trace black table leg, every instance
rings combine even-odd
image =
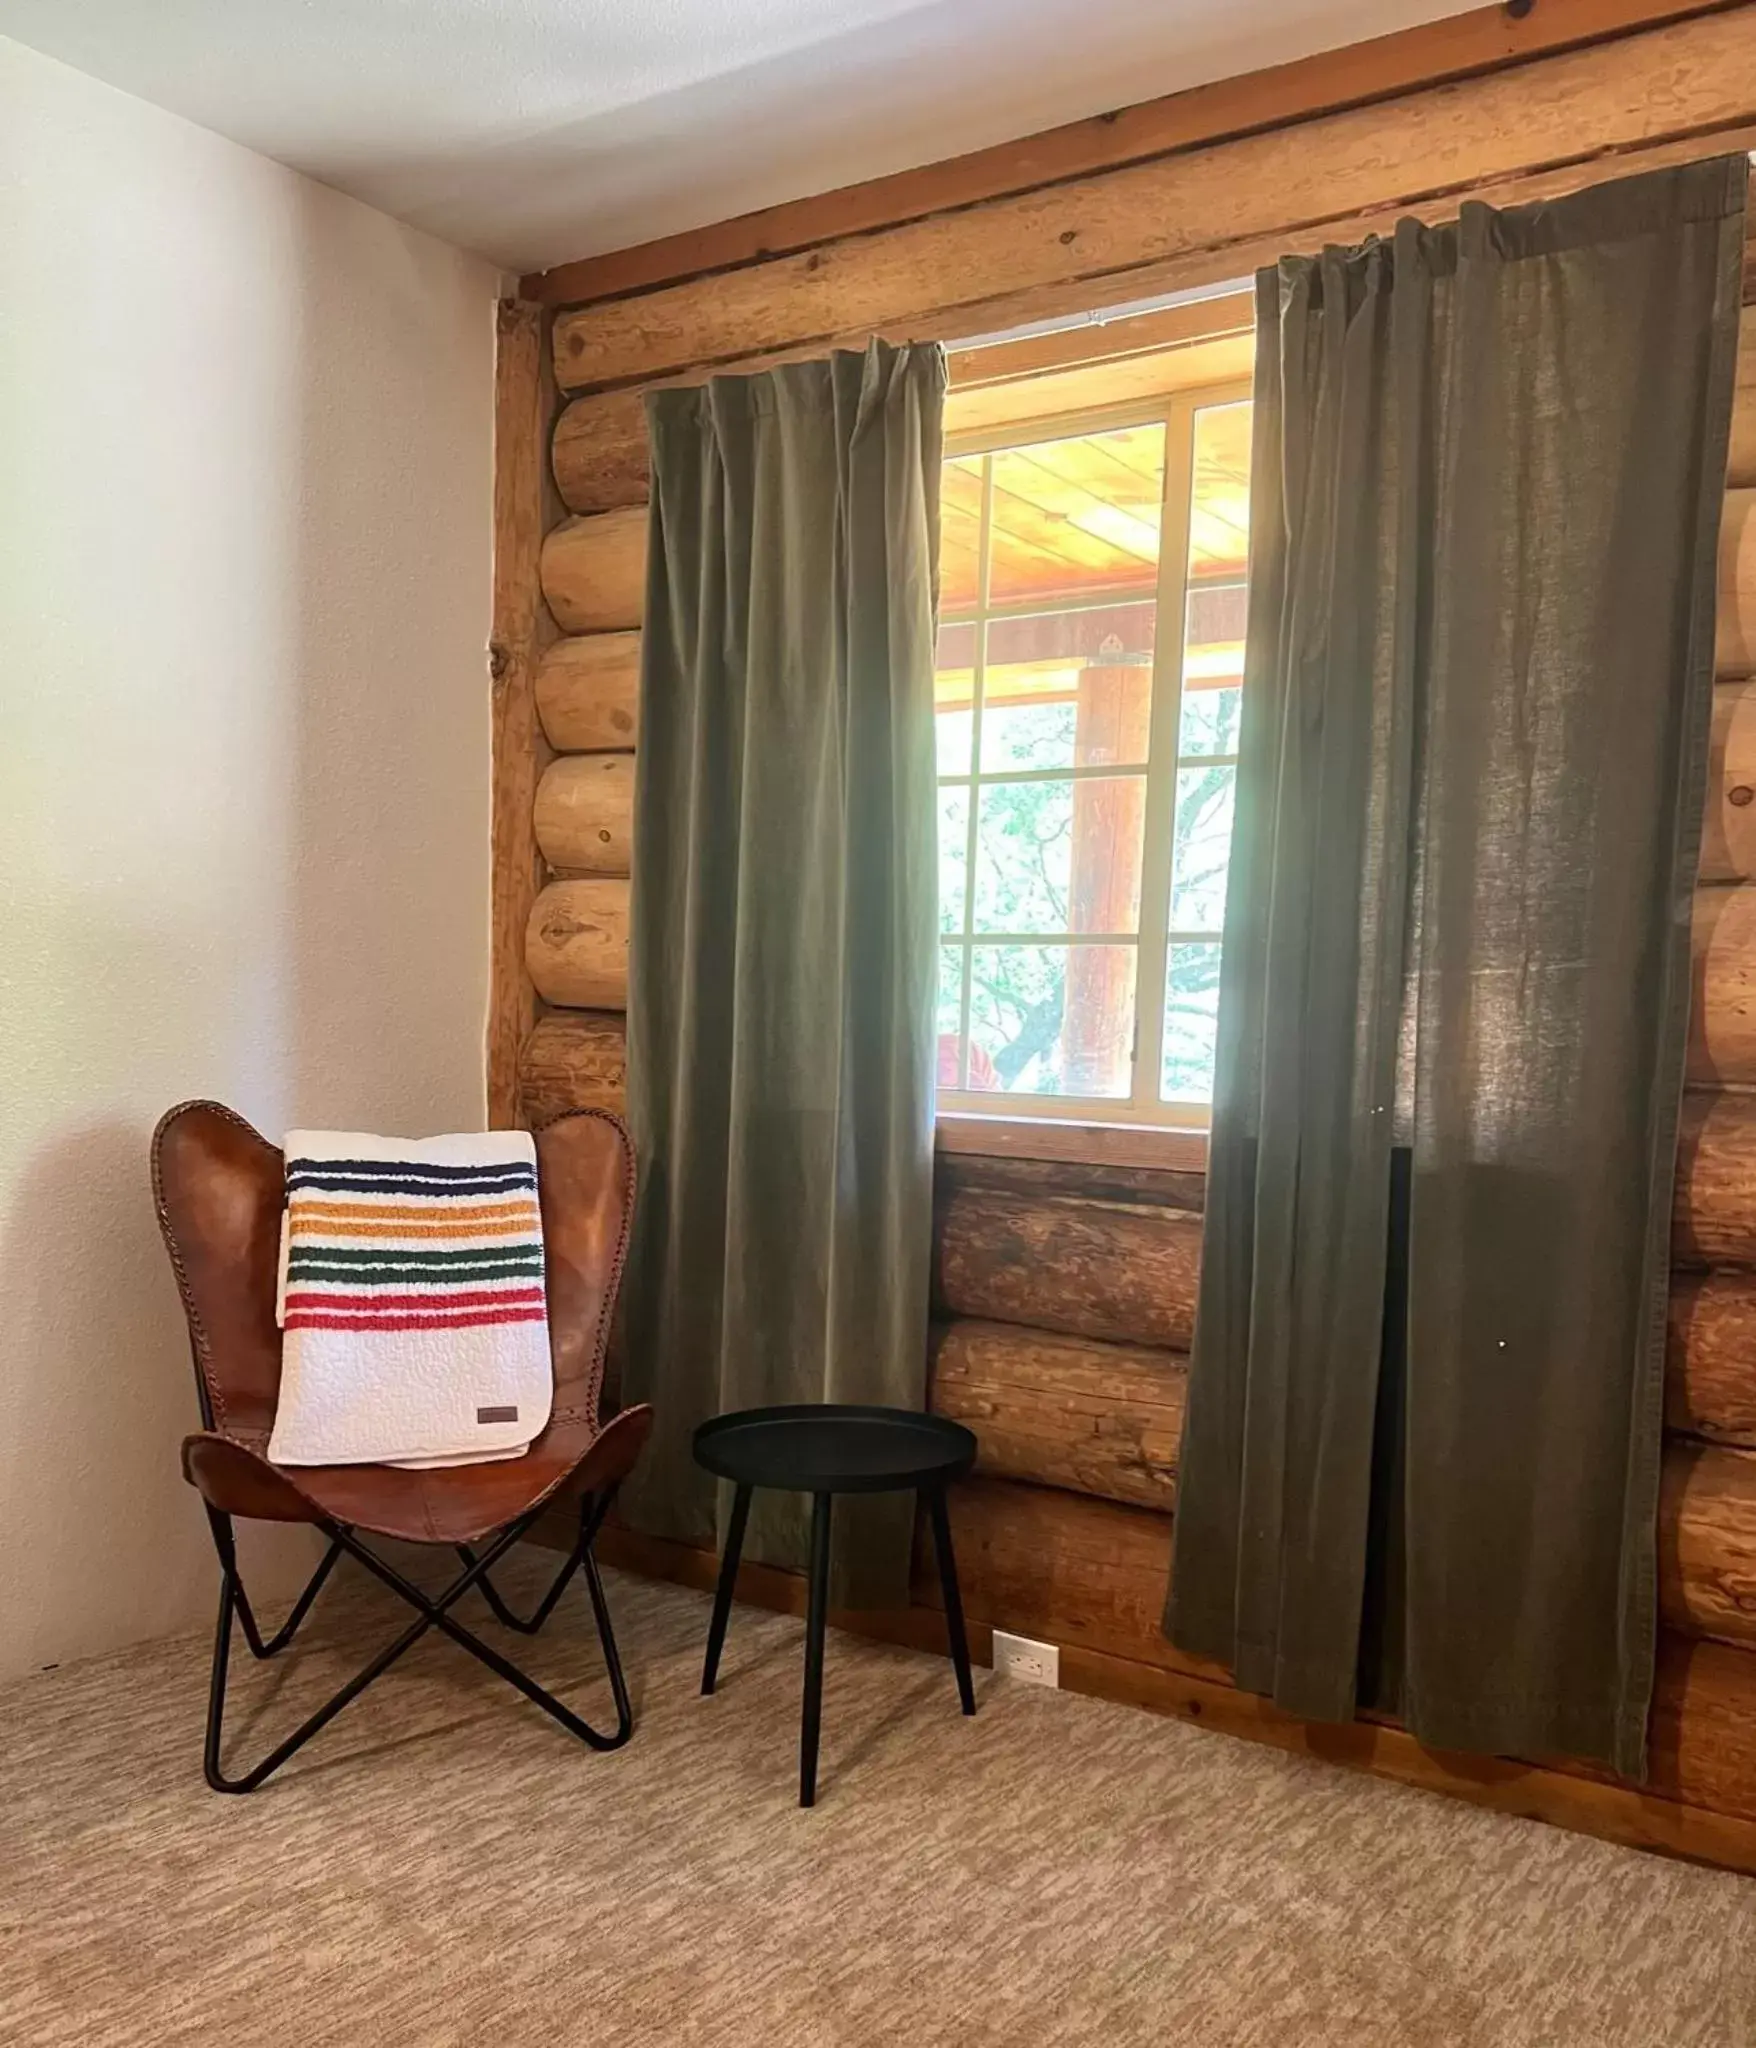
[[[701,1695],[710,1695],[714,1692],[753,1491],[751,1485],[739,1484],[735,1490],[734,1501],[717,1584],[701,1687]]]
[[[941,1483],[921,1489],[925,1493],[932,1525],[934,1546],[941,1582],[949,1642],[963,1713],[971,1716],[976,1712],[965,1625],[950,1529],[945,1489]]]
[[[820,1492],[813,1496],[812,1539],[800,1756],[800,1806],[814,1806],[820,1729],[826,1619],[828,1603],[832,1494]]]

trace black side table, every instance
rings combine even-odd
[[[771,1407],[727,1414],[699,1426],[694,1438],[694,1457],[710,1472],[735,1483],[734,1504],[715,1596],[701,1689],[705,1696],[714,1690],[753,1489],[758,1485],[814,1495],[800,1758],[800,1805],[809,1808],[815,1801],[829,1571],[833,1495],[915,1489],[929,1513],[943,1592],[950,1649],[964,1714],[975,1714],[966,1636],[946,1503],[946,1484],[970,1470],[978,1448],[973,1433],[959,1423],[926,1414],[874,1406],[827,1404]]]

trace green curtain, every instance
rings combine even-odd
[[[695,1425],[731,1408],[820,1400],[924,1405],[931,1226],[936,886],[933,672],[945,358],[939,347],[872,347],[647,397],[653,487],[635,807],[628,1041],[629,1111],[642,1176],[624,1309],[629,1395],[656,1406],[653,1444],[622,1499],[636,1528],[699,1545],[716,1539],[716,1487],[690,1456]],[[850,1501],[838,1520],[832,1597],[858,1605],[906,1598],[912,1497]],[[744,1554],[794,1568],[807,1562],[809,1501],[797,1495],[757,1494]]]
[[[1670,1205],[1689,989],[1689,932],[1710,723],[1715,569],[1737,334],[1748,164],[1741,155],[1651,174],[1513,212],[1467,205],[1458,223],[1282,264],[1260,275],[1248,650],[1203,1262],[1166,1627],[1179,1647],[1230,1663],[1240,1684],[1309,1719],[1347,1718],[1362,1701],[1395,1710],[1431,1745],[1530,1756],[1566,1752],[1642,1775],[1655,1634],[1655,1525]]]

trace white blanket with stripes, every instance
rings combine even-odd
[[[288,1466],[357,1463],[442,1465],[518,1456],[547,1425],[553,1392],[535,1150],[528,1132],[507,1131],[407,1140],[360,1133],[295,1130],[285,1140],[287,1200],[283,1216],[277,1313],[284,1332],[280,1397],[268,1456]]]

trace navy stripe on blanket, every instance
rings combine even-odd
[[[340,1173],[370,1177],[375,1180],[413,1177],[451,1183],[488,1177],[521,1176],[526,1184],[535,1185],[534,1168],[527,1163],[511,1162],[499,1165],[452,1165],[419,1161],[400,1161],[357,1159],[320,1160],[296,1155],[286,1160],[286,1169],[289,1179],[295,1174],[313,1172]]]
[[[435,1182],[418,1173],[373,1178],[308,1171],[289,1173],[286,1184],[292,1190],[402,1193],[436,1197],[529,1192],[535,1192],[536,1182],[528,1173],[488,1175],[466,1182],[455,1181]]]
[[[293,1267],[311,1259],[367,1265],[394,1263],[442,1268],[460,1263],[516,1263],[522,1261],[542,1262],[543,1248],[530,1239],[495,1244],[483,1242],[430,1249],[416,1244],[341,1245],[320,1241],[295,1242],[289,1253]]]

